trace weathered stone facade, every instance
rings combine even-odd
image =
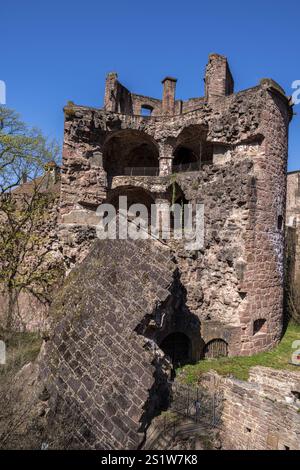
[[[280,341],[283,321],[284,235],[288,126],[292,115],[289,101],[280,86],[266,78],[253,88],[234,94],[233,81],[226,58],[212,53],[207,66],[205,96],[184,102],[175,99],[176,80],[168,76],[163,82],[163,100],[133,94],[121,85],[115,73],[108,74],[106,84],[104,109],[95,109],[69,103],[65,110],[65,128],[58,227],[58,251],[70,273],[50,312],[52,325],[45,337],[45,345],[39,365],[39,383],[45,387],[45,438],[55,448],[140,448],[151,419],[167,405],[171,364],[166,355],[177,365],[220,355],[249,355],[272,348]],[[199,250],[186,250],[181,240],[96,240],[97,208],[102,203],[111,203],[118,209],[118,196],[127,196],[128,204],[143,203],[149,208],[154,203],[168,210],[174,202],[203,203],[205,223],[204,246]],[[141,115],[147,109],[149,116]]]
[[[300,377],[298,373],[283,371],[258,366],[250,369],[249,381],[242,381],[235,379],[222,377],[212,372],[202,377],[202,385],[206,387],[213,387],[215,391],[222,392],[223,400],[221,415],[220,438],[222,445],[222,449],[241,450],[300,450],[300,416],[299,412],[300,400]]]
[[[288,124],[291,118],[290,103],[282,90],[273,80],[265,79],[256,87],[233,94],[233,81],[226,58],[212,53],[207,68],[205,97],[184,102],[175,99],[176,80],[170,77],[163,80],[163,100],[134,95],[121,85],[116,74],[108,74],[106,84],[104,109],[96,109],[69,104],[65,109],[65,133],[61,192],[60,233],[64,256],[70,268],[84,257],[94,236],[97,222],[96,209],[101,202],[115,202],[119,195],[126,195],[131,203],[143,202],[147,205],[165,203],[170,206],[175,198],[205,204],[205,250],[194,254],[183,250],[170,239],[169,244],[175,254],[186,291],[188,307],[198,318],[203,351],[197,353],[203,356],[205,348],[212,340],[226,341],[229,355],[242,354],[246,355],[272,347],[279,341],[282,330],[284,233]],[[142,109],[148,109],[150,116],[141,115]]]
[[[50,336],[46,343],[41,368],[40,379],[44,383],[49,395],[47,439],[53,442],[52,447],[71,448],[77,447],[110,449],[137,448],[143,440],[145,431],[151,418],[168,404],[168,380],[170,364],[159,351],[137,331],[155,322],[157,309],[166,302],[178,284],[175,265],[170,256],[170,251],[159,242],[153,243],[145,241],[134,242],[127,240],[98,241],[87,259],[69,275],[62,294],[52,307],[53,321]]]
[[[297,171],[288,173],[287,182],[287,200],[286,223],[286,285],[287,305],[290,313],[298,322],[300,319],[300,247],[300,171]]]

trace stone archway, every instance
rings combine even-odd
[[[190,171],[199,170],[203,164],[211,163],[213,151],[211,143],[207,142],[206,137],[207,133],[207,129],[200,125],[190,125],[182,130],[182,132],[178,135],[173,155],[173,172]]]
[[[118,187],[110,191],[106,202],[111,204],[115,207],[117,215],[119,212],[120,197],[126,197],[126,202],[127,216],[129,223],[133,219],[139,215],[142,218],[146,220],[146,225],[149,227],[151,223],[151,207],[155,202],[152,194],[148,191],[140,187],[129,185],[131,186],[124,186]],[[137,205],[141,206],[140,205],[144,206],[145,212],[140,213],[138,209],[136,212]]]
[[[153,138],[143,132],[135,130],[124,130],[114,133],[109,136],[104,145],[103,160],[105,170],[109,179],[114,176],[126,175],[129,176],[154,176],[159,174],[159,153],[157,145]]]

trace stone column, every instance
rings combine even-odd
[[[172,157],[168,158],[160,158],[159,163],[159,176],[167,176],[172,174]]]
[[[159,151],[160,155],[159,162],[159,176],[167,176],[172,174],[173,154],[173,147],[170,143],[162,142],[159,145]]]

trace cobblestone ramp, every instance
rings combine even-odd
[[[162,243],[151,241],[106,240],[96,242],[92,251],[81,265],[72,272],[53,305],[52,314],[55,318],[53,332],[47,342],[41,365],[41,377],[49,396],[48,426],[46,439],[52,448],[132,449],[140,447],[144,437],[144,432],[152,418],[168,400],[168,388],[167,377],[170,367],[160,352],[154,352],[146,339],[135,332],[140,323],[151,321],[155,309],[169,297],[176,268],[169,251]]]

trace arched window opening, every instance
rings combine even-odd
[[[191,343],[189,338],[184,334],[180,332],[176,332],[170,334],[161,342],[160,347],[163,351],[170,359],[175,367],[178,367],[188,363],[191,361]]]
[[[121,131],[111,136],[107,141],[104,148],[104,168],[109,179],[115,176],[125,175],[132,176],[154,176],[159,174],[159,155],[157,146],[154,140],[148,135],[139,131],[127,130],[125,131]]]
[[[210,341],[206,344],[204,354],[205,358],[215,358],[224,357],[228,356],[228,343],[222,339],[221,338],[217,338]]]
[[[206,140],[207,130],[203,126],[195,125],[191,125],[182,131],[177,138],[175,149],[173,155],[173,172],[194,171],[200,170],[203,165],[212,163],[213,159],[213,145]]]
[[[150,194],[142,188],[134,187],[124,187],[111,192],[109,197],[107,201],[115,207],[117,215],[119,212],[119,205],[121,196],[126,196],[127,208],[127,216],[128,222],[133,222],[134,224],[138,216],[145,220],[146,220],[146,224],[149,228],[151,221],[151,205],[154,204],[154,200]],[[135,207],[132,213],[132,207],[136,204],[143,205],[147,212],[142,214],[138,212],[140,211],[135,212]],[[145,214],[146,219],[143,218]]]
[[[294,391],[292,390],[291,392],[293,396],[296,401],[300,401],[300,391]]]
[[[143,116],[151,116],[152,113],[154,108],[152,106],[148,105],[142,105],[141,108],[140,114]]]
[[[255,335],[258,333],[264,333],[266,332],[266,328],[267,324],[265,319],[260,318],[260,319],[255,320],[253,323],[253,335]]]

